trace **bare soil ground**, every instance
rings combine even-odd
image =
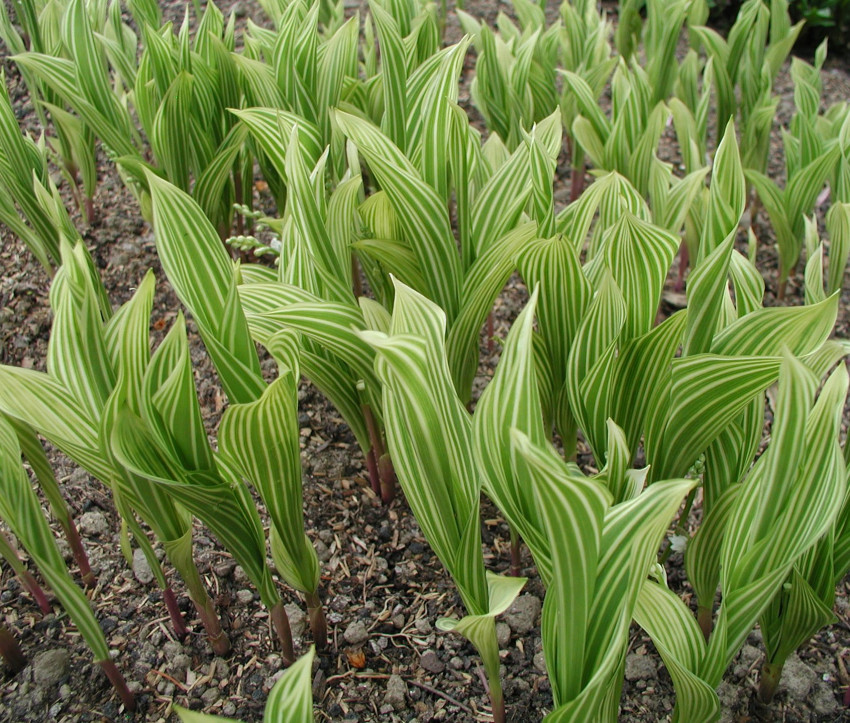
[[[322,561],[322,588],[330,625],[330,649],[319,657],[313,674],[317,721],[487,721],[487,695],[476,652],[462,639],[434,631],[436,617],[462,612],[456,590],[425,541],[402,496],[386,509],[371,491],[360,451],[338,413],[307,383],[300,391],[306,527]],[[0,667],[0,722],[175,721],[172,704],[249,721],[260,721],[267,693],[283,669],[265,612],[244,573],[200,525],[195,528],[196,559],[234,646],[227,660],[213,656],[178,578],[170,578],[193,631],[182,644],[172,634],[159,591],[141,560],[128,567],[119,550],[118,521],[108,491],[56,451],[49,450],[67,499],[72,506],[99,583],[90,598],[118,665],[137,694],[140,709],[134,718],[126,714],[60,605],[43,617],[6,565],[0,572],[0,620],[13,630],[32,664],[16,676]],[[752,693],[762,654],[757,630],[731,667],[720,689],[725,721],[850,721],[843,699],[850,682],[850,579],[837,590],[836,621],[790,659],[776,700],[770,708],[760,707]],[[126,301],[149,267],[155,270],[159,284],[152,326],[160,332],[169,327],[180,305],[159,267],[152,234],[112,166],[102,161],[94,224],[88,228],[76,217],[116,306]],[[47,278],[32,256],[4,228],[0,250],[0,363],[43,369],[51,320]],[[510,721],[536,721],[551,709],[552,700],[542,654],[538,612],[544,592],[528,555],[525,594],[499,625],[505,691]],[[651,643],[636,627],[631,638],[621,710],[621,721],[668,721],[675,701],[671,681]],[[209,433],[214,436],[224,402],[219,382],[190,322],[197,386]],[[495,508],[485,501],[482,510],[486,564],[498,573],[508,570],[509,533]],[[502,339],[528,296],[520,280],[514,277],[495,306],[495,334]],[[754,227],[762,242],[758,260],[768,282],[767,304],[775,303],[776,260],[767,220],[758,218]],[[12,63],[4,57],[7,80],[22,126],[39,133],[28,94]],[[827,104],[848,96],[850,73],[845,65],[830,62],[823,75]],[[287,590],[292,628],[303,651],[309,643],[301,602]],[[776,90],[783,95],[777,124],[787,123],[793,108],[791,79],[783,72]],[[481,0],[467,3],[467,10],[490,23],[508,4]],[[484,386],[498,359],[498,343],[491,353],[482,337],[479,388]],[[688,595],[680,554],[668,560],[670,582]],[[565,157],[560,167],[556,199],[563,206],[568,197],[569,167]],[[235,2],[240,24],[250,15],[258,24],[263,17],[256,5]],[[847,338],[850,300],[844,295],[836,336]],[[468,83],[475,62],[469,57],[461,97],[473,118],[481,120],[468,101]],[[782,173],[778,125],[771,172]],[[786,303],[802,303],[800,288],[792,283]],[[183,17],[182,3],[167,8],[175,18]],[[461,34],[456,22],[449,25],[449,41]],[[661,152],[673,153],[668,138]]]

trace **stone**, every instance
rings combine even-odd
[[[79,520],[79,528],[82,534],[87,536],[100,537],[105,536],[109,530],[109,525],[105,515],[99,511],[91,511],[83,514]]]
[[[425,670],[432,673],[439,674],[445,669],[445,665],[439,658],[435,651],[431,650],[427,650],[420,656],[420,666]]]
[[[787,660],[782,671],[779,687],[787,691],[790,698],[796,700],[805,700],[818,679],[817,673],[800,659],[796,654],[792,654]]]
[[[403,679],[398,674],[392,674],[388,680],[386,693],[384,699],[384,703],[391,706],[394,710],[399,711],[403,709],[406,705],[407,687]]]
[[[829,685],[820,680],[815,686],[814,692],[810,699],[813,707],[820,717],[829,717],[833,716],[838,712],[839,706],[833,691]]]
[[[533,657],[533,665],[536,670],[541,673],[545,673],[547,672],[544,653],[542,651],[536,652]]]
[[[167,640],[162,646],[162,652],[166,660],[171,660],[183,652],[183,647],[181,643],[171,640]]]
[[[285,608],[289,621],[293,639],[298,639],[302,637],[306,630],[307,624],[307,618],[305,612],[299,605],[293,604],[286,604]]]
[[[655,664],[649,656],[632,653],[627,656],[625,666],[625,678],[629,681],[635,681],[642,680],[646,681],[656,679],[657,675],[657,669]]]
[[[237,710],[236,705],[231,701],[226,702],[222,709],[222,714],[227,717],[232,717],[236,714]]]
[[[346,629],[343,636],[348,645],[357,646],[361,645],[367,641],[369,637],[369,634],[365,625],[362,621],[358,620],[351,623]]]
[[[247,589],[243,589],[236,592],[236,597],[238,602],[243,605],[251,603],[253,600],[253,592]]]
[[[168,667],[176,673],[185,673],[191,666],[191,658],[184,653],[180,653],[172,658],[169,662]]]
[[[37,654],[33,661],[33,679],[37,685],[48,688],[57,685],[69,674],[70,666],[70,655],[66,649],[54,649]]]
[[[518,597],[504,614],[504,621],[514,633],[522,635],[529,633],[534,627],[542,606],[540,599],[533,595],[526,594]]]
[[[154,575],[148,562],[142,550],[137,547],[133,553],[133,560],[132,567],[135,578],[141,583],[147,585],[153,581]]]
[[[500,648],[504,648],[510,643],[511,629],[509,625],[503,622],[497,622],[495,626],[497,641]]]
[[[220,697],[220,693],[218,689],[213,687],[209,687],[201,694],[201,699],[205,705],[208,707],[215,703]]]
[[[315,541],[314,545],[318,558],[321,562],[325,562],[329,561],[332,556],[332,553],[330,549],[321,539]]]

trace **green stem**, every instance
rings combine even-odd
[[[775,694],[780,680],[783,667],[783,663],[775,663],[765,662],[762,667],[760,677],[758,693],[759,700],[764,704],[770,704]]]

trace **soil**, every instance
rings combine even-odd
[[[477,654],[462,638],[434,631],[437,617],[462,613],[457,591],[424,539],[402,496],[386,508],[372,492],[360,450],[338,413],[307,383],[299,392],[306,529],[322,561],[322,587],[330,628],[330,649],[316,659],[313,682],[317,721],[488,721],[488,700]],[[137,696],[139,713],[127,715],[77,632],[55,600],[53,613],[44,617],[5,564],[0,573],[0,618],[19,640],[31,664],[16,676],[0,668],[0,721],[176,721],[173,704],[248,721],[260,721],[267,693],[284,669],[266,614],[244,573],[199,524],[194,533],[196,560],[234,647],[227,659],[214,657],[178,577],[170,577],[190,624],[190,635],[181,643],[173,637],[159,590],[142,564],[127,565],[119,550],[118,519],[107,490],[55,450],[48,451],[77,522],[99,584],[89,597],[118,665]],[[758,705],[753,691],[763,652],[755,630],[719,687],[724,721],[850,721],[843,699],[850,682],[850,578],[838,587],[835,624],[821,631],[789,661],[775,702],[768,709]],[[92,226],[75,217],[116,307],[127,300],[147,269],[154,269],[158,282],[153,328],[168,328],[180,306],[156,258],[152,233],[111,165],[102,158]],[[43,369],[51,320],[47,294],[50,282],[33,257],[3,228],[0,267],[0,363]],[[539,721],[553,706],[543,660],[538,613],[544,590],[526,552],[528,582],[520,602],[498,625],[509,721]],[[671,680],[648,638],[634,626],[630,643],[620,717],[624,721],[668,721],[675,702]],[[219,381],[190,321],[195,376],[207,428],[213,439],[224,403]],[[484,552],[489,569],[505,573],[509,566],[509,533],[497,510],[485,500],[482,505]],[[494,333],[502,339],[528,295],[516,276],[496,303]],[[8,84],[22,128],[40,133],[28,94],[12,62],[3,54]],[[759,264],[767,279],[766,305],[775,304],[776,258],[767,221],[757,217],[753,225],[761,241]],[[790,121],[793,88],[785,68],[775,88],[782,95],[770,172],[782,173],[779,126]],[[850,68],[830,60],[823,74],[826,104],[848,97]],[[302,603],[286,588],[284,592],[299,653],[309,644]],[[467,11],[489,23],[510,6],[493,0],[468,1]],[[483,387],[498,359],[498,343],[492,352],[482,336],[479,388]],[[669,582],[685,595],[690,593],[679,554],[668,559]],[[564,206],[569,192],[569,164],[564,157],[559,167],[555,201]],[[265,17],[255,3],[235,2],[240,24]],[[469,102],[468,83],[475,63],[469,56],[460,99],[478,124],[481,118]],[[845,294],[835,335],[847,339],[850,300]],[[802,303],[802,289],[792,281],[784,303]],[[166,14],[182,19],[183,4],[172,3]],[[460,38],[458,23],[450,19],[448,41]],[[668,299],[674,300],[675,267],[670,274]],[[668,137],[661,153],[675,153]]]

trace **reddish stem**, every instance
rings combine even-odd
[[[95,215],[93,201],[91,197],[86,196],[83,203],[84,207],[87,224],[92,227],[95,219]]]
[[[370,485],[374,493],[377,495],[381,495],[381,486],[378,465],[375,456],[374,448],[372,446],[366,456],[366,462],[370,480]]]
[[[360,272],[360,266],[357,257],[352,254],[351,259],[352,287],[355,298],[359,298],[362,294],[362,282]]]
[[[47,615],[53,612],[52,608],[43,589],[29,571],[23,570],[20,575],[20,579],[24,586],[36,601],[43,614]]]
[[[13,673],[17,673],[27,665],[27,660],[18,642],[9,629],[0,623],[0,655],[4,660]]]
[[[698,606],[698,624],[707,642],[712,632],[713,620],[712,610],[710,607]]]
[[[291,630],[288,618],[282,601],[279,601],[270,611],[272,623],[281,644],[283,657],[287,665],[292,665],[295,661],[295,655],[293,645]]]
[[[231,645],[226,633],[222,630],[220,622],[211,600],[207,597],[205,604],[201,605],[197,601],[193,600],[195,606],[205,629],[212,648],[215,654],[222,657],[228,655],[231,649]]]
[[[69,516],[63,527],[71,549],[74,558],[80,570],[81,577],[86,588],[93,588],[96,584],[96,579],[91,569],[89,561],[81,540],[80,536],[73,519]]]
[[[187,636],[188,632],[183,614],[180,610],[178,605],[175,593],[171,587],[166,587],[163,591],[163,598],[170,617],[175,634],[181,641]]]
[[[689,253],[687,245],[684,240],[680,246],[679,257],[679,265],[676,283],[675,283],[674,288],[677,293],[682,293],[685,287],[684,276],[689,263]]]
[[[510,530],[511,538],[510,550],[511,558],[510,575],[514,577],[522,577],[522,572],[521,539],[518,533],[517,534],[513,528]]]
[[[492,311],[488,314],[487,321],[487,347],[488,353],[492,353],[494,346],[493,338],[494,336],[494,322],[493,315]]]
[[[135,711],[136,707],[134,696],[127,686],[126,682],[115,664],[110,658],[106,660],[97,661],[119,695],[127,711]]]
[[[317,649],[322,650],[327,647],[327,623],[319,596],[317,592],[313,592],[306,595],[307,610],[314,643]]]
[[[384,504],[389,505],[395,497],[396,479],[393,463],[389,454],[385,452],[378,461],[378,465],[380,477],[380,488],[381,498]]]
[[[579,198],[584,188],[585,183],[584,164],[582,163],[580,167],[575,167],[572,169],[571,186],[570,197],[569,201],[571,203]]]

